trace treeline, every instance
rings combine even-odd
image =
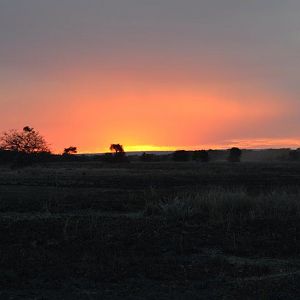
[[[233,148],[225,150],[204,150],[188,151],[182,150],[176,151],[169,156],[170,161],[171,160],[180,162],[189,161],[207,162],[211,161],[215,162],[217,161],[221,161],[238,162],[243,161],[248,162],[252,161],[279,162],[281,161],[300,162],[300,148],[293,150],[289,148],[275,149],[244,149],[242,150],[234,146]]]
[[[3,133],[0,137],[0,163],[5,164],[9,163],[14,167],[20,167],[37,163],[60,162],[70,162],[75,161],[79,162],[96,161],[111,163],[126,163],[131,161],[152,162],[172,161],[177,162],[184,162],[193,161],[201,163],[207,163],[211,161],[226,161],[236,163],[242,161],[300,161],[300,148],[296,150],[286,149],[250,150],[242,150],[236,147],[226,150],[199,150],[193,151],[179,150],[172,153],[163,154],[143,153],[139,155],[127,155],[124,150],[122,144],[111,144],[109,148],[110,153],[91,155],[87,155],[77,154],[77,147],[71,146],[64,148],[61,154],[55,154],[51,153],[50,148],[45,139],[38,131],[26,125],[21,131],[13,130]]]
[[[204,163],[208,163],[210,161],[222,160],[226,160],[230,162],[240,162],[242,157],[242,150],[236,147],[234,147],[228,150],[194,150],[196,151],[177,150],[170,154],[162,154],[158,155],[154,154],[148,154],[145,152],[140,156],[135,156],[135,160],[139,159],[140,160],[146,162],[164,161],[185,162],[192,161]]]
[[[40,133],[30,126],[26,126],[20,131],[14,129],[3,133],[0,137],[0,163],[4,164],[6,163],[10,163],[14,166],[24,166],[39,162],[53,162],[76,161],[83,161],[98,160],[110,162],[127,162],[128,159],[122,145],[118,144],[111,144],[109,148],[111,152],[103,156],[95,156],[77,155],[77,147],[73,146],[70,146],[64,149],[61,154],[55,154],[51,153],[50,148],[44,137]]]
[[[189,151],[181,150],[177,150],[179,151],[175,151],[172,155],[172,159],[175,161],[189,161],[191,160],[205,163],[209,162],[212,158],[213,154],[213,150],[207,150],[209,151],[203,150]],[[227,151],[226,152],[226,157],[225,159],[230,162],[240,162],[241,160],[242,154],[242,150],[236,147],[234,147]]]
[[[64,162],[82,162],[95,161],[107,163],[127,163],[132,161],[149,162],[162,162],[166,161],[183,162],[193,161],[198,162],[207,163],[212,160],[216,161],[216,154],[217,150],[212,150],[208,151],[204,150],[194,151],[188,151],[182,150],[176,151],[171,154],[151,154],[143,153],[139,155],[127,155],[126,152],[110,153],[90,155],[78,154],[53,154],[50,152],[37,152],[29,153],[2,149],[0,152],[0,164],[11,164],[16,167],[20,167],[37,163]],[[231,150],[229,150],[225,159],[231,162],[239,162],[241,159],[241,155],[233,155]]]

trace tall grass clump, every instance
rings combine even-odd
[[[177,195],[166,197],[161,197],[153,190],[148,195],[145,208],[144,215],[156,215],[168,218],[185,220],[185,219],[198,217],[213,223],[223,223],[237,221],[243,221],[249,219],[264,219],[275,218],[300,217],[300,192],[298,191],[292,193],[287,190],[273,190],[266,193],[261,193],[257,195],[250,195],[244,188],[226,189],[220,187],[216,187],[205,191],[199,192],[192,192],[178,193]]]

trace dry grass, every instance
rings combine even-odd
[[[251,195],[244,189],[225,189],[220,187],[216,187],[206,191],[198,192],[189,192],[183,193],[167,198],[160,198],[156,191],[152,189],[147,195],[145,202],[145,215],[159,215],[171,218],[187,219],[197,216],[207,218],[209,222],[218,223],[222,223],[240,219],[244,220],[249,219],[253,220],[258,219],[270,219],[268,218],[282,219],[288,217],[300,217],[300,191],[292,192],[288,190],[273,190],[267,193],[261,193],[257,195]]]

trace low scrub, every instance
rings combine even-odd
[[[300,217],[300,191],[289,192],[288,190],[273,190],[267,193],[262,193],[258,195],[250,195],[245,189],[233,189],[229,190],[222,188],[215,188],[202,192],[184,193],[179,193],[174,196],[166,198],[160,198],[153,189],[146,197],[144,215],[158,215],[170,218],[185,219],[197,217],[201,217],[210,222],[214,223],[243,220],[266,219],[281,219],[289,217]]]

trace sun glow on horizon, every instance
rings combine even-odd
[[[141,152],[146,151],[144,152],[151,151],[173,151],[177,150],[177,147],[171,146],[167,146],[149,145],[132,145],[126,146],[125,144],[124,148],[126,152]]]
[[[289,148],[293,149],[300,148],[300,137],[293,138],[271,138],[245,139],[225,141],[219,144],[208,144],[185,146],[171,146],[147,145],[127,145],[123,144],[125,152],[171,152],[179,150],[193,151],[198,150],[224,150],[229,149],[233,147],[238,147],[242,149],[270,149]],[[103,149],[85,150],[77,152],[80,154],[106,153],[110,152],[108,147]]]
[[[162,151],[227,148],[237,144],[240,148],[295,147],[299,145],[300,112],[299,87],[300,67],[299,52],[300,42],[298,33],[300,1],[292,0],[287,4],[283,1],[240,1],[242,5],[235,5],[234,1],[179,1],[169,0],[161,1],[139,0],[86,1],[82,0],[46,1],[27,0],[23,1],[2,1],[0,5],[1,66],[0,77],[0,132],[12,129],[20,129],[28,125],[39,131],[46,139],[53,153],[62,153],[65,147],[76,146],[81,153],[98,153],[109,152],[109,144],[122,143],[126,151]]]
[[[47,85],[33,89],[28,95],[34,98],[43,93],[43,101],[38,103],[26,116],[26,120],[21,119],[21,110],[17,109],[19,128],[26,123],[39,130],[52,145],[51,150],[56,153],[61,153],[65,147],[72,145],[76,146],[80,153],[104,153],[109,152],[109,145],[113,143],[121,143],[127,152],[191,150],[212,149],[223,149],[238,144],[242,147],[264,147],[264,142],[257,139],[266,141],[265,145],[286,147],[292,143],[282,138],[280,143],[276,131],[273,138],[267,134],[273,131],[274,123],[279,124],[287,116],[291,116],[291,108],[285,106],[274,93],[255,87],[250,90],[234,83],[226,85],[223,81],[212,84],[201,84],[182,82],[176,85],[170,82],[164,84],[151,81],[147,76],[140,76],[140,82],[129,76],[121,81],[121,85],[116,84],[118,78],[103,78],[102,86],[98,84],[100,78],[86,77],[82,75],[79,79],[69,78],[70,82],[63,87]],[[9,124],[12,119],[8,118],[1,121]],[[77,88],[64,88],[71,86],[73,82]],[[32,123],[27,121],[36,118],[36,122]],[[46,115],[40,113],[47,110]],[[294,138],[293,145],[297,144]]]

